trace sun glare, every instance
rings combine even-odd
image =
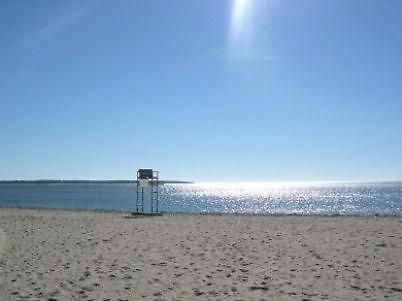
[[[232,15],[232,28],[235,29],[237,28],[235,27],[240,27],[242,20],[246,11],[249,0],[234,0]]]
[[[230,49],[232,53],[235,53],[247,51],[248,45],[252,35],[252,8],[253,0],[233,0],[233,4],[231,17],[230,30]]]

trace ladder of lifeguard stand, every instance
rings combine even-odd
[[[143,212],[144,206],[143,194],[144,192],[142,186],[141,188],[137,182],[136,204],[136,212]]]
[[[159,172],[157,171],[153,171],[153,177],[151,185],[151,213],[160,211],[158,209],[158,207],[159,185]],[[155,205],[155,209],[154,207]]]

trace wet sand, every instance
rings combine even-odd
[[[161,217],[127,218],[128,214],[120,213],[50,210],[10,209],[2,208],[0,212],[0,300],[225,300],[402,300],[402,218],[392,217],[320,217],[274,216],[205,215],[165,215]]]

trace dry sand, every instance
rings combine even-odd
[[[142,218],[128,218],[122,213],[80,212],[48,210],[0,209],[0,300],[300,300],[402,300],[402,218],[368,217],[324,217],[205,215],[166,215],[162,217]]]

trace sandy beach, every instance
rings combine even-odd
[[[116,212],[112,213],[80,211],[13,209],[0,209],[0,300],[281,300],[402,300],[402,218],[392,217],[320,217],[274,216],[206,215],[165,215],[161,217],[127,218],[128,214]]]

